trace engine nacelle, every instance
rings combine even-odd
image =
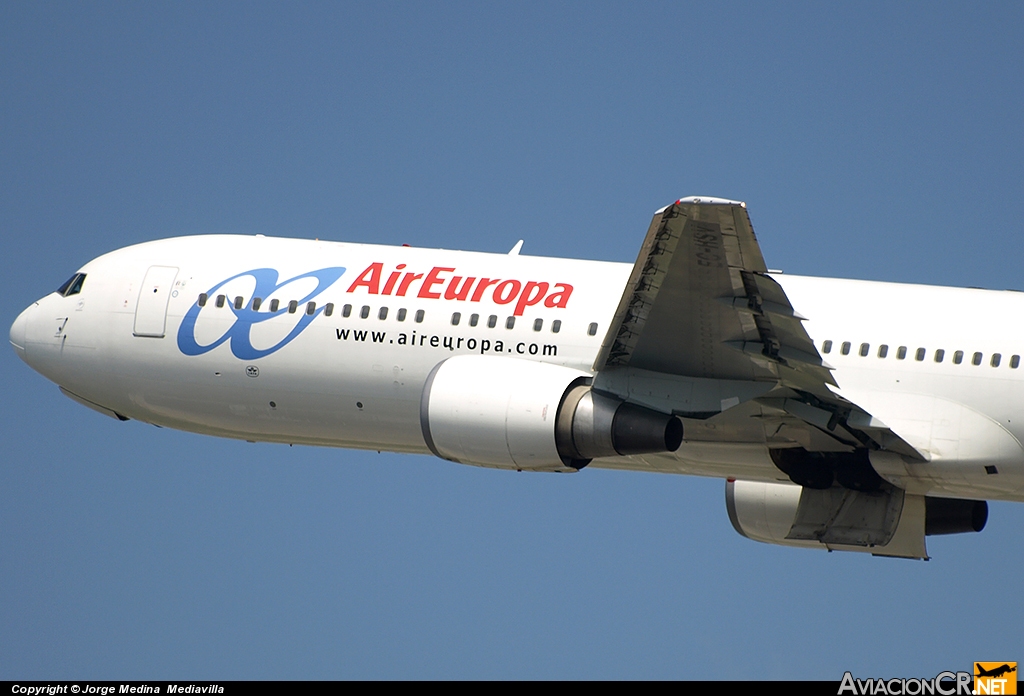
[[[730,520],[738,533],[751,539],[772,544],[809,548],[865,552],[880,555],[927,559],[925,535],[982,531],[987,519],[987,502],[981,501],[943,499],[912,495],[891,486],[872,492],[856,491],[837,486],[824,490],[818,490],[787,483],[728,481],[726,487],[726,503]]]
[[[461,463],[500,468],[543,471],[576,471],[598,457],[676,451],[682,442],[682,423],[678,418],[592,391],[588,373],[566,367],[505,357],[468,355],[449,358],[436,366],[427,378],[421,398],[421,427],[428,448],[439,457]]]

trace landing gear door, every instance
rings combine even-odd
[[[133,335],[141,337],[153,337],[160,338],[164,337],[167,310],[168,304],[175,279],[179,268],[163,266],[151,266],[148,270],[141,288],[136,309]]]

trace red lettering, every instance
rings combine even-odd
[[[444,296],[446,300],[454,300],[465,301],[476,277],[468,277],[459,289],[458,286],[462,276],[453,276],[445,290]]]
[[[531,281],[527,282],[516,306],[514,313],[515,316],[521,316],[526,307],[535,305],[544,297],[548,290],[549,284],[545,282],[538,283]]]
[[[380,278],[382,267],[382,263],[373,263],[352,283],[347,292],[352,293],[357,287],[366,287],[369,294],[378,294]]]
[[[472,302],[479,302],[486,288],[491,285],[498,283],[500,279],[491,279],[486,277],[481,279],[476,288],[471,299]]]
[[[559,283],[554,286],[556,290],[560,288],[560,292],[553,293],[546,298],[544,302],[544,306],[550,308],[565,308],[573,289],[573,285]]]
[[[398,264],[395,271],[390,274],[388,279],[385,284],[382,295],[390,295],[398,278],[401,274],[400,271],[406,267],[406,264]]]
[[[396,295],[404,297],[411,283],[417,279],[422,278],[424,274],[416,274],[409,272],[403,277]]]
[[[444,282],[444,279],[439,277],[439,273],[444,272],[450,272],[455,270],[454,268],[438,267],[434,267],[429,273],[422,283],[421,288],[418,294],[418,298],[437,299],[440,297],[440,292],[433,292],[432,287],[437,284]]]
[[[416,280],[423,279],[416,297],[427,299],[440,299],[442,292],[439,286],[444,285],[443,295],[446,300],[479,302],[490,287],[492,294],[491,298],[494,303],[504,305],[516,302],[513,315],[522,316],[527,308],[540,304],[543,298],[543,306],[550,308],[565,308],[573,291],[573,286],[565,283],[558,283],[553,286],[546,282],[529,281],[524,284],[520,281],[484,278],[458,276],[444,277],[443,274],[456,271],[454,267],[433,267],[425,277],[423,273],[402,272],[407,264],[399,264],[388,275],[382,287],[383,264],[375,261],[365,268],[348,288],[347,292],[352,293],[362,287],[370,294],[379,294],[405,297]]]
[[[498,304],[508,304],[518,295],[522,287],[521,283],[516,280],[507,280],[500,283],[495,289],[493,293],[493,301]],[[505,289],[511,289],[511,292],[506,293]]]

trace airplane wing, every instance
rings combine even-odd
[[[806,446],[822,433],[837,450],[858,448],[887,449],[916,458],[924,457],[882,423],[837,393],[830,366],[823,361],[782,287],[768,273],[744,203],[716,198],[694,197],[681,199],[655,214],[593,369],[598,372],[621,367],[683,377],[767,383],[763,394],[734,412],[727,411],[712,417],[723,425],[739,428],[753,416],[776,435],[796,424],[804,434],[789,441]]]

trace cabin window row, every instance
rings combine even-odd
[[[475,327],[479,325],[481,316],[474,313],[469,316],[467,324],[471,327]],[[533,331],[538,332],[542,331],[544,326],[544,319],[540,318],[536,318],[533,322],[532,327]],[[460,325],[463,315],[459,312],[454,312],[451,317],[451,325],[456,326]],[[550,329],[552,333],[559,333],[561,329],[562,321],[557,319],[551,322]],[[498,318],[497,315],[491,315],[487,317],[486,324],[488,328],[496,328]],[[508,316],[505,321],[505,329],[513,329],[516,322],[516,316]],[[597,329],[597,322],[588,325],[588,335],[592,336],[596,335]]]
[[[919,346],[913,353],[914,360],[920,362],[925,361],[928,356],[928,349]],[[983,352],[975,352],[969,356],[969,363],[978,367],[985,361]],[[963,363],[967,355],[963,350],[957,350],[952,353],[951,362],[958,365]],[[936,363],[943,363],[946,358],[946,350],[937,348],[932,354],[931,359]],[[987,363],[992,367],[999,367],[1002,363],[1002,353],[991,353]],[[908,346],[898,346],[895,351],[895,359],[904,360],[908,355]],[[838,352],[842,355],[849,355],[853,348],[852,342],[847,341],[841,343]],[[876,356],[883,359],[889,356],[889,345],[882,344],[877,347]],[[861,357],[867,357],[871,351],[870,343],[860,343],[857,352]],[[822,354],[828,354],[832,352],[834,345],[832,340],[825,340],[822,344]],[[1017,369],[1020,365],[1020,355],[1011,355],[1008,363],[1010,368]]]
[[[279,311],[281,307],[280,299],[271,299],[268,304],[268,310],[272,313]],[[259,311],[263,305],[263,298],[256,297],[252,299],[251,307],[252,311]],[[216,307],[223,308],[229,299],[224,295],[217,295],[214,302]],[[377,314],[378,320],[386,320],[389,314],[389,307],[379,307]],[[352,315],[353,307],[350,303],[342,306],[341,316],[347,318]],[[314,315],[317,306],[315,302],[311,301],[305,304],[305,314]],[[477,314],[470,314],[468,321],[469,326],[476,327],[480,322],[481,316]],[[560,333],[562,320],[552,320],[550,327],[551,333]],[[487,316],[486,324],[488,328],[496,328],[498,319],[497,315]],[[243,296],[236,296],[232,303],[235,309],[242,309],[245,304]],[[364,304],[359,311],[360,318],[369,318],[371,310],[370,306]],[[400,323],[407,319],[407,309],[399,308],[395,317]],[[293,314],[298,311],[298,301],[292,300],[287,303],[287,311]],[[461,322],[462,316],[461,312],[454,312],[451,318],[451,325],[458,326]],[[333,315],[335,307],[334,303],[327,303],[324,307],[324,315],[329,317]],[[505,329],[513,329],[516,322],[516,316],[508,316],[505,321]],[[544,321],[541,317],[533,321],[533,330],[539,332],[543,329]],[[415,323],[422,323],[425,316],[425,310],[416,310],[414,317]],[[199,294],[198,305],[204,308],[210,299],[206,293]],[[588,335],[596,336],[598,324],[594,322],[588,326]]]
[[[480,324],[481,316],[475,313],[468,316],[468,326],[475,327]],[[486,320],[486,325],[489,329],[497,327],[498,315],[489,315]],[[462,321],[462,313],[458,312],[454,312],[451,317],[451,326],[459,326]],[[514,329],[516,322],[516,316],[508,316],[505,321],[505,329]],[[562,320],[553,320],[551,323],[551,333],[559,333],[561,328]],[[544,325],[544,320],[541,318],[536,318],[533,323],[533,330],[538,332],[542,330]]]
[[[273,299],[267,303],[268,312],[273,313],[278,312],[281,308],[281,300]],[[305,306],[303,311],[308,315],[313,315],[318,307],[315,301],[309,301]],[[217,295],[213,304],[219,308],[223,308],[227,303],[226,295]],[[259,311],[263,306],[262,298],[254,297],[250,306],[253,311]],[[292,300],[286,303],[288,313],[295,314],[298,310],[298,301]],[[231,304],[236,309],[242,309],[245,304],[244,297],[236,296]],[[324,315],[329,317],[333,315],[335,307],[334,303],[326,303],[323,308]],[[408,310],[400,307],[397,311],[397,321],[405,321],[408,315]],[[347,304],[342,307],[341,315],[346,318],[352,315],[353,305]],[[207,293],[201,293],[197,301],[200,307],[205,307],[209,300]],[[425,317],[425,310],[416,310],[414,317],[415,322],[422,323]],[[381,307],[378,312],[378,319],[383,320],[387,318],[389,311],[388,307]],[[360,311],[360,318],[368,318],[370,314],[370,306],[363,306]]]

